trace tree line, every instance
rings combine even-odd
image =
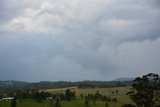
[[[41,82],[31,83],[16,81],[0,81],[0,94],[8,94],[15,93],[19,90],[24,91],[40,90],[51,89],[61,88],[72,87],[85,88],[94,88],[96,87],[101,88],[114,87],[118,87],[127,86],[132,84],[132,81],[119,81],[121,82],[117,81],[89,81],[73,82],[68,82],[64,81],[52,82],[47,81]]]

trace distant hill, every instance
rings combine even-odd
[[[28,82],[16,81],[0,81],[0,86],[5,86],[18,85],[28,85],[29,83]]]
[[[112,80],[114,81],[133,81],[135,79],[133,78],[118,78],[116,79]]]

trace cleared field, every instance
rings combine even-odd
[[[115,97],[117,98],[118,102],[111,102],[109,103],[109,107],[121,107],[121,105],[129,103],[134,104],[128,97],[127,95],[126,97],[126,93],[130,90],[130,87],[123,87],[107,88],[103,88],[87,89],[78,89],[75,87],[71,87],[68,89],[75,90],[77,98],[74,100],[68,101],[70,102],[64,101],[60,101],[60,102],[62,106],[63,107],[85,107],[84,104],[85,100],[79,97],[81,93],[82,94],[86,95],[89,94],[93,94],[97,92],[98,90],[100,94],[110,96],[114,98]],[[55,107],[53,106],[55,102],[56,101],[51,102],[51,100],[47,100],[42,103],[38,103],[32,100],[27,100],[20,102],[21,101],[17,101],[17,107]],[[93,101],[90,101],[89,103],[89,107],[105,107],[105,103],[107,102],[103,101],[99,101],[101,100],[97,101],[95,105],[94,106]],[[67,88],[63,88],[61,89],[51,89],[45,90],[45,91],[53,93],[64,93]],[[0,107],[10,107],[10,101],[3,101],[1,102],[0,103]],[[117,90],[118,90],[118,93],[111,94],[113,93],[110,92]]]
[[[95,94],[98,90],[100,94],[110,96],[111,98],[114,97],[112,98],[116,97],[118,101],[117,103],[109,103],[110,107],[121,107],[121,105],[129,103],[132,104],[134,104],[129,98],[126,94],[129,90],[130,92],[131,87],[119,87],[107,88],[103,88],[87,89],[79,89],[76,87],[70,87],[69,89],[73,91],[73,89],[76,93],[76,95],[79,99],[80,95],[81,94],[85,95],[90,94]],[[66,89],[67,89],[69,88],[64,88],[62,89],[49,89],[45,90],[46,92],[55,93],[64,93]],[[105,103],[106,102],[98,101],[97,105],[98,105],[97,107],[104,107]],[[118,90],[118,93],[115,93],[115,90]],[[97,106],[95,105],[91,105],[93,106],[91,107],[95,107]],[[114,94],[111,92],[114,91]],[[84,100],[83,103],[81,104],[84,104]],[[82,107],[82,105],[79,106]],[[92,102],[90,103],[92,104]],[[67,107],[66,105],[65,107]]]
[[[66,89],[69,89],[73,91],[73,89],[76,93],[76,96],[80,96],[80,94],[85,94],[83,95],[91,94],[95,94],[98,90],[100,94],[110,96],[126,96],[126,94],[130,89],[132,87],[121,87],[107,88],[101,88],[87,89],[79,89],[76,87],[68,87],[70,88],[55,89],[50,89],[44,90],[44,91],[52,93],[64,93]],[[116,91],[114,90],[118,90],[118,94],[115,93],[113,94],[112,95],[111,91]]]

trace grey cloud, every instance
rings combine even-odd
[[[12,20],[10,19],[14,18],[23,13],[23,9],[26,8],[31,8],[29,7],[36,8],[38,7],[36,6],[40,4],[39,3],[43,0],[32,0],[32,2],[27,0],[17,1],[19,0],[11,0],[13,1],[7,0],[1,0],[0,7],[0,18],[1,16],[0,21],[0,23],[3,23],[3,21]]]
[[[101,0],[99,1],[93,0],[91,4],[89,0],[66,1],[64,0],[58,1],[60,0],[51,1],[53,0],[42,1],[34,0],[32,3],[25,0],[20,2],[21,5],[18,4],[18,0],[9,1],[9,0],[2,1],[0,16],[1,16],[0,35],[0,76],[3,80],[10,79],[14,79],[30,81],[49,80],[82,80],[86,79],[99,80],[110,80],[122,76],[127,76],[130,74],[133,76],[150,72],[158,72],[159,68],[158,64],[160,60],[159,58],[160,28],[159,19],[160,17],[157,0],[142,0],[138,1],[132,0],[123,0],[119,1],[115,0],[111,1],[107,0]]]
[[[159,50],[160,42],[160,38],[159,38],[154,41],[152,40],[147,40],[139,42],[131,42],[125,43],[119,46],[117,50],[118,50],[121,61],[120,66],[123,67],[123,68],[126,73],[126,75],[132,74],[130,75],[143,75],[143,73],[147,73],[152,72],[159,73],[159,69],[158,65],[160,60],[158,56],[159,56],[160,52]],[[130,70],[130,72],[127,71]]]

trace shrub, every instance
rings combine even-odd
[[[125,104],[120,107],[137,107],[131,104]]]

